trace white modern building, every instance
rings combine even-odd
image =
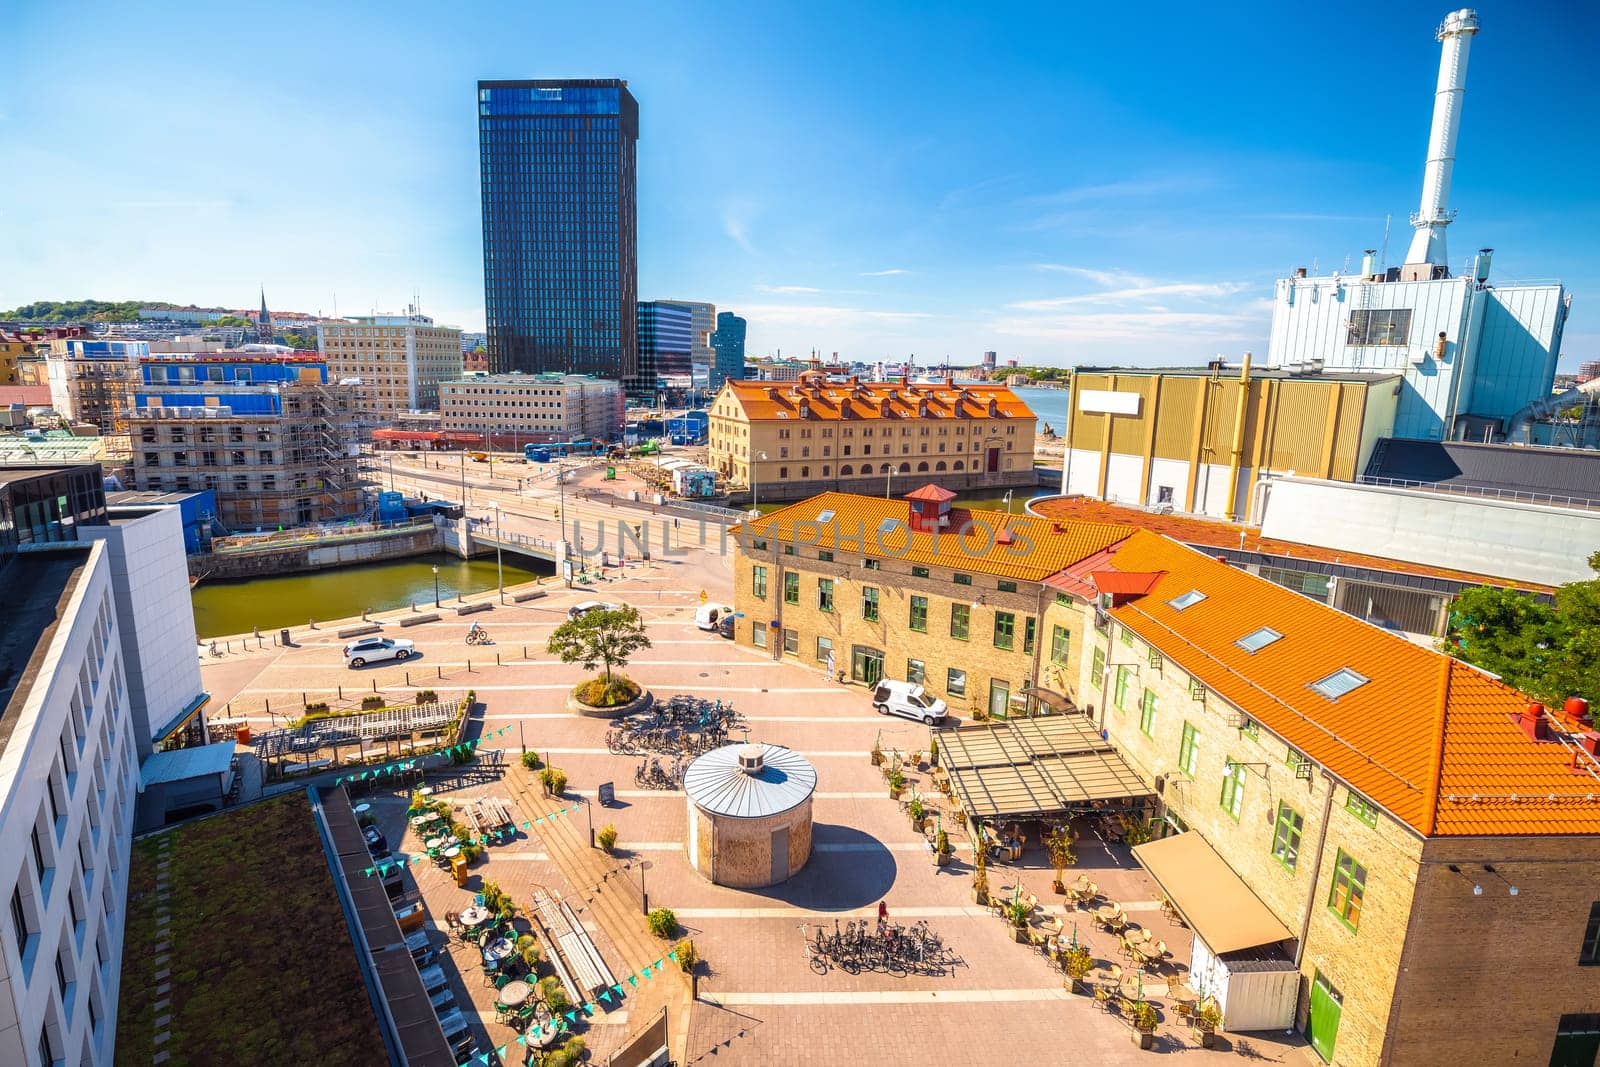
[[[402,411],[437,409],[440,383],[463,374],[462,332],[457,328],[436,325],[432,318],[411,309],[402,315],[371,315],[333,322],[318,323],[318,353],[327,361],[330,380],[348,382],[354,387],[357,412],[375,422],[386,422]]]
[[[485,434],[485,446],[503,444],[497,439],[503,435],[523,443],[613,438],[621,431],[625,410],[624,392],[618,382],[582,375],[552,373],[530,374],[514,373],[472,376],[440,384],[441,431]]]
[[[0,686],[0,891],[7,899],[6,933],[0,942],[0,1062],[8,1064],[100,1064],[112,1062],[123,941],[127,870],[138,778],[139,741],[132,721],[107,544],[66,543],[15,553],[6,568],[7,601],[3,658],[8,680]]]

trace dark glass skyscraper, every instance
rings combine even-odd
[[[717,315],[716,328],[712,334],[710,342],[715,352],[715,358],[711,373],[711,388],[716,391],[727,379],[741,380],[746,376],[745,343],[747,322],[744,318],[729,312],[722,312]]]
[[[637,375],[636,145],[638,133],[638,105],[621,80],[479,81],[478,92],[485,288],[489,364],[492,371],[552,371],[581,373],[628,382]]]
[[[692,310],[686,305],[658,301],[640,303],[638,307],[639,361],[636,387],[629,391],[641,398],[648,398],[665,389],[688,390],[691,386],[693,334],[692,329]]]

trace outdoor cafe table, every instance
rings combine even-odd
[[[371,809],[370,803],[364,802],[355,806],[354,810],[358,815],[368,813]]]
[[[1097,919],[1104,923],[1110,924],[1118,912],[1118,907],[1115,903],[1100,906],[1094,909],[1093,913]]]
[[[1137,975],[1130,975],[1123,978],[1118,990],[1125,999],[1136,1001],[1144,999],[1142,989],[1142,984]]]
[[[437,837],[426,840],[425,847],[430,850],[434,850],[442,848],[447,844],[447,839],[443,837]]]
[[[486,921],[490,916],[487,909],[476,906],[469,906],[459,914],[458,919],[462,926],[470,929]]]
[[[1169,988],[1169,997],[1176,1003],[1194,1003],[1198,1001],[1199,997],[1198,993],[1186,985],[1179,984]]]
[[[442,853],[443,857],[448,860],[453,859],[461,853],[460,845],[452,845]]]
[[[532,992],[532,987],[526,982],[518,980],[508,983],[500,989],[497,998],[500,1003],[509,1008],[518,1007],[526,1001]]]
[[[485,961],[502,961],[510,957],[515,950],[515,945],[509,938],[501,937],[483,948],[482,953]]]

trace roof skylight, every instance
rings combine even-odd
[[[815,521],[822,523],[830,522],[835,517],[835,510],[829,509],[819,513]]]
[[[1369,679],[1348,668],[1342,668],[1328,676],[1310,685],[1312,689],[1330,700],[1335,700],[1369,681]]]
[[[1167,602],[1175,610],[1181,611],[1205,599],[1207,595],[1197,590],[1191,590]]]
[[[1281,638],[1282,634],[1268,627],[1262,627],[1237,640],[1236,644],[1252,654]]]

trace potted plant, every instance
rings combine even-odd
[[[1063,966],[1069,980],[1067,984],[1070,992],[1080,995],[1087,995],[1092,991],[1084,980],[1092,969],[1094,964],[1093,958],[1085,946],[1079,945],[1068,950],[1063,957]]]
[[[930,739],[929,762],[930,767],[938,767],[939,748],[937,738]]]
[[[1133,1029],[1133,1041],[1143,1050],[1153,1049],[1153,1038],[1159,1019],[1155,1006],[1147,1001],[1139,1001],[1132,1006],[1130,1017]]]
[[[597,840],[603,850],[610,854],[616,842],[618,833],[614,824],[608,823],[597,832]]]
[[[1074,839],[1070,831],[1065,829],[1059,829],[1046,836],[1045,843],[1056,874],[1052,886],[1055,893],[1064,895],[1066,891],[1063,877],[1065,868],[1075,863],[1076,859],[1073,849]]]
[[[989,889],[985,851],[980,845],[976,851],[976,855],[972,885],[974,903],[980,906],[988,905],[988,893]]]
[[[891,771],[888,781],[889,795],[891,799],[898,799],[905,784],[905,780],[904,776],[898,768]]]
[[[698,1000],[698,968],[699,958],[696,947],[691,939],[686,938],[679,941],[676,949],[678,966],[689,982],[692,1000]]]
[[[540,772],[540,779],[545,795],[552,797],[559,797],[563,795],[567,782],[567,776],[561,769],[547,766]]]
[[[878,739],[875,738],[874,744],[870,753],[872,766],[881,767],[884,763],[885,756]]]
[[[935,861],[938,866],[944,866],[948,864],[953,854],[953,849],[947,831],[940,829],[937,834],[935,846]]]
[[[655,908],[648,913],[647,920],[650,931],[656,936],[664,939],[672,937],[677,931],[678,925],[674,912],[667,908]]]
[[[1027,904],[1020,901],[1016,901],[1006,905],[1005,914],[1011,929],[1012,939],[1019,944],[1028,944],[1027,922],[1031,912]]]
[[[922,831],[925,812],[924,806],[920,798],[915,797],[909,802],[908,810],[912,828],[918,832]]]
[[[1222,1012],[1215,999],[1207,998],[1199,1007],[1195,1014],[1195,1026],[1200,1031],[1202,1047],[1209,1049],[1215,1047],[1216,1033],[1222,1022]]]

